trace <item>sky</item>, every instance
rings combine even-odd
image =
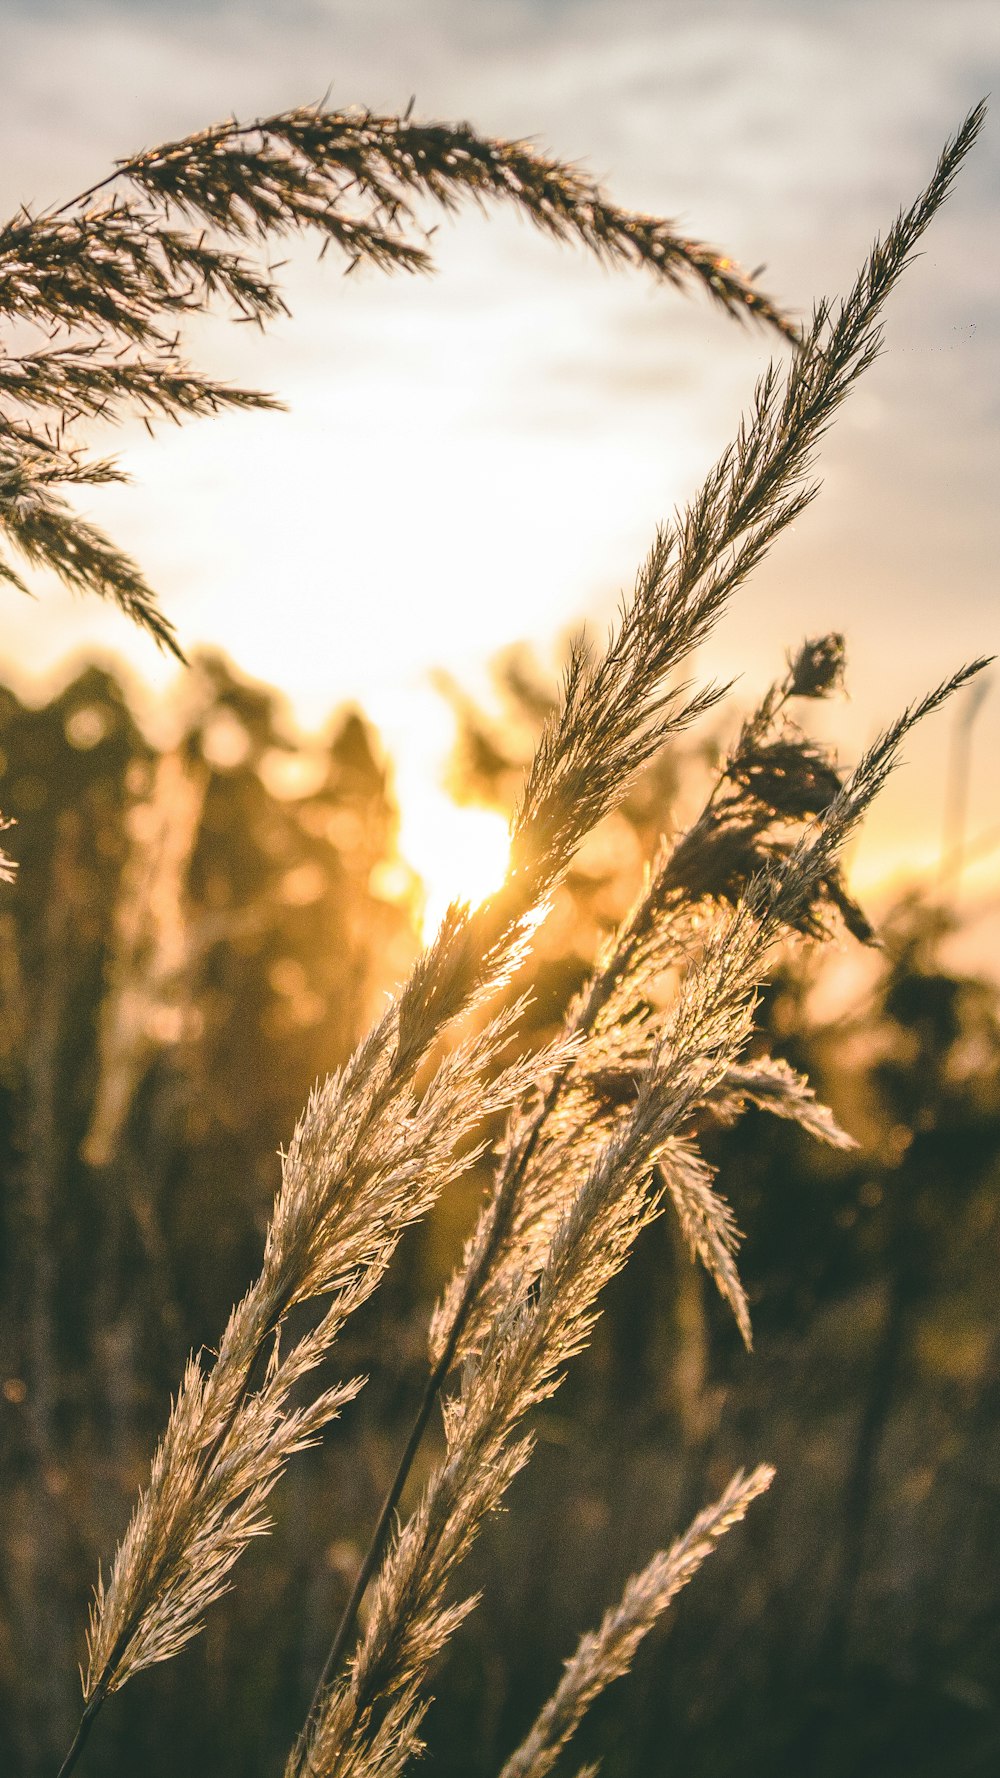
[[[660,521],[693,491],[733,432],[774,343],[690,297],[599,267],[498,212],[443,223],[434,237],[434,278],[343,277],[306,245],[291,252],[284,279],[292,316],[262,336],[219,319],[190,335],[190,351],[207,370],[274,390],[289,410],[200,421],[148,435],[135,424],[93,441],[119,451],[133,485],[90,493],[86,509],[141,561],[188,651],[202,643],[225,649],[245,672],[279,685],[306,726],[349,698],[373,716],[395,758],[402,799],[430,832],[428,790],[448,741],[449,717],[430,684],[436,666],[481,691],[491,655],[524,638],[554,662],[571,627],[604,632]],[[668,215],[764,274],[763,285],[796,313],[848,287],[874,235],[923,184],[944,139],[975,100],[1000,86],[1000,8],[983,0],[701,0],[268,0],[137,0],[119,5],[0,0],[0,209],[57,204],[100,177],[113,159],[231,113],[245,118],[320,98],[473,123],[480,132],[525,136],[592,169],[620,203]],[[802,637],[838,627],[847,634],[851,699],[823,716],[848,761],[901,706],[972,655],[1000,649],[1000,99],[972,158],[888,309],[886,353],[849,401],[821,449],[822,496],[775,548],[697,660],[700,673],[739,677],[738,698],[750,702]],[[21,685],[50,683],[79,652],[126,660],[140,703],[164,687],[173,669],[118,613],[39,580],[36,602],[3,588],[3,663]],[[949,714],[914,740],[853,861],[861,884],[933,867],[941,842],[949,729]],[[973,842],[999,824],[1000,669],[976,719],[969,825]],[[968,905],[997,896],[1000,853],[988,852],[967,873]]]

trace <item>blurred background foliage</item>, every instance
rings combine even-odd
[[[796,945],[759,1007],[761,1044],[807,1072],[860,1146],[836,1152],[758,1111],[703,1136],[747,1237],[742,1262],[757,1334],[752,1357],[667,1215],[651,1227],[611,1292],[592,1347],[538,1423],[539,1452],[469,1565],[484,1598],[442,1668],[427,1733],[441,1778],[492,1776],[556,1678],[560,1663],[626,1578],[744,1463],[775,1461],[777,1485],[707,1568],[582,1731],[577,1759],[601,1757],[609,1778],[635,1773],[975,1775],[999,1768],[1000,1327],[995,1313],[1000,1224],[1000,1009],[994,983],[955,975],[940,960],[949,918],[919,895],[893,909],[861,1002],[823,1015],[823,957]],[[187,683],[185,716],[168,748],[145,739],[114,676],[91,667],[39,709],[0,689],[0,805],[19,822],[7,845],[21,863],[0,907],[0,1766],[25,1778],[53,1773],[72,1732],[86,1599],[124,1526],[189,1349],[210,1348],[256,1267],[284,1143],[315,1077],[342,1062],[417,951],[412,882],[397,854],[391,773],[362,717],[342,713],[319,744],[298,741],[276,695],[202,654]],[[281,1770],[425,1378],[427,1314],[471,1222],[483,1180],[473,1174],[403,1246],[388,1281],[339,1343],[338,1372],[372,1379],[321,1448],[299,1458],[275,1496],[275,1530],[240,1565],[234,1590],[183,1656],[143,1676],[108,1709],[88,1758],[95,1773],[257,1778]],[[527,1041],[547,1036],[636,887],[661,833],[692,815],[718,753],[712,738],[661,756],[585,847],[538,937]],[[498,707],[488,715],[443,681],[459,722],[451,794],[508,812],[552,690],[528,653],[514,650],[498,663]]]

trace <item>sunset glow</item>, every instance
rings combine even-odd
[[[692,493],[732,433],[775,343],[725,320],[708,305],[548,242],[505,212],[469,209],[435,229],[435,278],[344,277],[308,243],[290,243],[282,280],[292,314],[261,336],[223,317],[198,325],[192,355],[219,376],[274,390],[287,413],[235,413],[174,427],[92,427],[95,449],[119,453],[132,485],[80,491],[79,505],[139,561],[190,654],[202,643],[229,653],[239,670],[277,686],[307,730],[349,698],[380,731],[403,809],[403,854],[428,884],[428,923],[454,893],[476,895],[503,867],[501,818],[452,806],[443,790],[432,670],[475,688],[495,652],[525,638],[557,665],[568,632],[584,623],[601,638],[661,522]],[[278,41],[263,23],[235,39],[224,8],[197,8],[182,39],[159,4],[124,9],[104,26],[63,5],[12,7],[4,44],[13,79],[1,127],[0,202],[60,203],[137,145],[194,128],[227,111],[257,116],[315,95],[332,76],[337,101],[401,107],[416,92],[419,111],[535,139],[587,162],[621,201],[680,218],[750,266],[767,260],[766,286],[800,316],[821,293],[842,291],[873,234],[926,173],[928,155],[966,105],[992,86],[998,27],[977,16],[978,69],[962,62],[962,31],[926,0],[910,9],[906,41],[875,29],[859,69],[854,34],[780,6],[733,7],[726,32],[639,6],[519,9],[516,55],[505,8],[470,13],[460,34],[445,4],[422,8],[419,26],[384,0],[344,23],[333,6],[289,9]],[[986,395],[997,383],[996,118],[988,117],[978,160],[949,205],[936,241],[886,311],[886,351],[823,443],[823,495],[781,540],[693,665],[699,677],[736,678],[746,708],[804,635],[846,631],[851,701],[835,710],[841,757],[854,759],[891,714],[966,658],[996,649],[996,412]],[[66,677],[69,653],[126,660],[140,710],[174,670],[112,607],[76,598],[36,573],[37,601],[3,590],[3,665],[17,685]],[[865,882],[880,881],[937,850],[945,799],[946,715],[913,740],[910,761],[874,809],[852,864]],[[996,825],[995,788],[985,763],[1000,745],[1000,699],[994,690],[977,725],[967,813],[970,845]],[[993,893],[996,859],[975,860],[968,888]],[[44,68],[44,103],[26,71]]]
[[[406,796],[401,803],[399,851],[419,877],[422,887],[419,915],[423,940],[430,940],[450,903],[457,899],[475,905],[503,884],[509,856],[509,836],[506,820],[496,811],[481,807],[457,805],[445,792],[426,784],[418,792]]]

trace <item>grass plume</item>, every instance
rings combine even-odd
[[[226,299],[239,319],[263,326],[287,311],[275,266],[259,255],[267,244],[308,232],[345,258],[347,271],[365,263],[380,271],[426,272],[432,265],[428,234],[420,228],[415,206],[422,199],[452,213],[463,199],[511,204],[554,240],[580,245],[607,264],[640,268],[669,285],[699,284],[726,314],[758,320],[792,338],[794,326],[725,256],[681,234],[671,223],[616,207],[587,175],[527,144],[480,136],[469,127],[314,106],[297,108],[244,124],[231,119],[119,162],[111,174],[60,208],[37,215],[23,210],[0,229],[0,318],[44,331],[43,345],[0,355],[0,525],[30,566],[50,568],[70,587],[110,598],[161,645],[181,657],[178,640],[136,565],[61,498],[58,488],[109,479],[109,466],[89,462],[68,441],[68,430],[82,417],[116,420],[128,412],[174,420],[236,408],[266,408],[281,405],[262,391],[216,382],[184,358],[179,331],[185,320]],[[0,560],[0,577],[21,588],[18,573]]]
[[[724,1535],[743,1518],[752,1502],[771,1485],[775,1472],[765,1464],[746,1476],[738,1471],[718,1500],[700,1512],[685,1532],[667,1551],[659,1551],[641,1572],[630,1579],[619,1602],[607,1611],[598,1629],[582,1638],[556,1689],[539,1714],[523,1742],[504,1764],[499,1778],[546,1778],[592,1702],[616,1679],[625,1676],[642,1641],[654,1627],[679,1591],[691,1580]]]

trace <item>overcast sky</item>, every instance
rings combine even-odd
[[[513,217],[468,215],[435,234],[435,279],[350,278],[297,249],[286,273],[293,316],[265,337],[213,323],[191,342],[206,368],[275,389],[289,413],[235,416],[116,438],[135,485],[94,495],[88,509],[140,558],[187,647],[210,642],[285,690],[306,723],[353,696],[421,763],[433,725],[427,670],[440,663],[474,684],[491,652],[523,636],[550,650],[573,622],[605,624],[661,519],[691,491],[733,430],[772,345],[708,307],[539,240]],[[873,235],[926,179],[942,141],[976,99],[1000,85],[1000,10],[992,0],[787,0],[669,0],[268,0],[267,4],[167,0],[115,5],[0,0],[0,203],[59,203],[104,173],[111,159],[232,112],[248,117],[317,98],[419,112],[509,136],[529,134],[565,157],[585,160],[621,202],[671,215],[752,267],[766,261],[766,287],[796,311],[847,287]],[[698,665],[741,680],[748,699],[802,636],[838,626],[848,633],[852,703],[833,719],[848,757],[906,700],[973,653],[1000,648],[1000,205],[1000,111],[998,107],[888,312],[887,354],[853,396],[822,449],[823,495],[746,589]],[[22,672],[46,673],[72,648],[119,652],[146,683],[162,684],[166,664],[113,612],[42,586],[37,604],[3,589],[3,655]],[[868,874],[934,857],[940,840],[947,719],[937,720],[873,823],[861,863]],[[1000,752],[1000,673],[979,722],[972,831],[1000,821],[993,756]]]

